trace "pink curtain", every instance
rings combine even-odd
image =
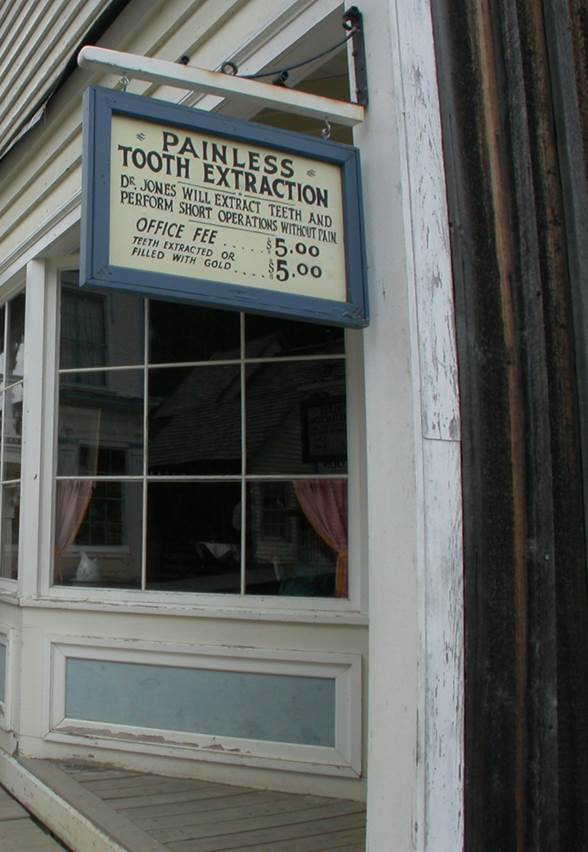
[[[57,482],[56,501],[55,551],[56,560],[55,565],[55,580],[59,582],[63,581],[63,570],[59,560],[67,548],[74,540],[87,512],[94,486],[94,480],[60,480]]]
[[[348,591],[347,485],[347,480],[321,479],[299,480],[294,482],[295,494],[307,519],[315,531],[327,545],[337,553],[335,592],[337,597],[347,597]]]

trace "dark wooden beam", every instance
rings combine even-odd
[[[588,673],[586,571],[583,504],[583,466],[579,428],[577,348],[574,344],[574,289],[570,274],[569,243],[573,236],[565,221],[566,191],[554,120],[553,82],[541,5],[528,0],[441,0],[433,4],[452,240],[463,426],[466,676],[465,785],[466,849],[474,851],[585,849],[587,841],[585,798],[588,776],[585,756]]]

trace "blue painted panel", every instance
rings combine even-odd
[[[6,652],[7,650],[4,644],[0,643],[0,701],[4,702],[6,693]]]
[[[335,745],[335,679],[194,669],[79,659],[71,658],[66,662],[66,717],[75,719],[220,736],[331,747]]]

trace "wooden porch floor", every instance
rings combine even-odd
[[[4,788],[0,787],[0,851],[5,852],[52,852],[65,849],[62,845],[54,840],[39,824],[32,819],[30,815]]]
[[[21,760],[25,767],[127,852],[256,852],[316,852],[334,850],[341,852],[362,852],[365,848],[365,808],[362,803],[269,791],[113,769],[82,766],[38,760]],[[31,846],[30,850],[56,848]],[[30,847],[20,845],[19,852]]]

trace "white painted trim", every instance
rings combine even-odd
[[[78,64],[83,68],[100,68],[121,73],[130,78],[171,86],[190,91],[203,92],[217,96],[244,99],[255,103],[256,109],[271,108],[303,116],[333,121],[346,126],[353,126],[364,121],[364,108],[359,105],[301,92],[235,76],[137,55],[89,46],[85,46],[78,54]]]
[[[44,351],[44,314],[46,263],[41,260],[28,262],[26,279],[25,352],[26,374],[24,384],[21,474],[21,517],[27,521],[21,524],[19,543],[19,591],[22,597],[33,594],[37,591],[37,576],[39,561],[39,531],[41,507],[42,466],[41,461],[42,430],[38,426],[43,422],[44,383],[43,379]]]
[[[462,541],[459,391],[449,230],[440,113],[430,0],[409,7],[395,0],[393,17],[402,95],[402,150],[404,202],[408,248],[408,273],[413,283],[413,359],[419,406],[420,433],[417,438],[422,540],[424,548],[419,560],[419,622],[421,653],[419,680],[419,740],[424,746],[424,758],[418,764],[417,820],[422,829],[417,836],[419,849],[462,849],[463,843],[463,559]]]
[[[361,655],[219,646],[189,646],[137,641],[120,641],[89,637],[67,637],[52,635],[46,638],[44,668],[50,678],[43,693],[48,696],[44,711],[44,737],[47,741],[91,744],[102,747],[194,758],[268,768],[276,768],[353,778],[361,776],[362,755],[361,750]],[[324,747],[164,730],[67,718],[65,709],[66,662],[70,658],[204,670],[335,679],[335,747]]]
[[[60,272],[65,269],[75,268],[77,256],[46,264],[45,273],[43,311],[43,326],[44,354],[42,368],[43,396],[41,418],[44,427],[42,431],[40,468],[41,472],[41,489],[38,551],[39,555],[38,574],[36,581],[37,594],[45,595],[49,592],[50,573],[53,563],[55,502],[55,486],[53,472],[56,468],[57,440],[57,392],[56,381],[58,357],[59,316],[58,309],[58,289]],[[36,595],[33,589],[31,596]]]
[[[202,598],[195,604],[178,600],[168,601],[159,598],[153,601],[138,600],[125,597],[119,600],[109,599],[91,600],[78,597],[62,598],[53,593],[51,598],[22,598],[19,603],[24,607],[43,609],[63,609],[131,614],[152,614],[198,618],[288,623],[325,624],[358,627],[366,627],[368,623],[368,614],[343,611],[284,609],[264,609],[254,608],[254,602],[248,600],[249,608],[237,606],[229,608],[224,600],[221,606],[213,607],[202,604]],[[18,599],[10,599],[5,602],[19,604]],[[180,593],[175,593],[175,597],[180,597]]]
[[[54,246],[57,241],[73,227],[79,224],[81,216],[80,200],[81,190],[67,203],[48,217],[37,231],[31,235],[14,249],[12,253],[0,261],[0,287],[13,284],[15,276],[22,276],[28,262],[46,256],[49,249]]]
[[[18,581],[7,578],[0,578],[0,600],[3,602],[18,604]]]
[[[448,226],[434,47],[429,0],[407,3],[400,0],[364,0],[362,7],[369,71],[378,64],[378,77],[370,73],[370,102],[365,124],[354,133],[363,156],[372,324],[365,334],[370,556],[370,710],[368,771],[368,849],[460,850],[463,846],[462,799],[463,795],[462,752],[463,723],[461,494],[456,352]],[[382,151],[374,137],[386,137],[389,173],[383,168]],[[393,762],[406,780],[404,788],[389,777]],[[394,407],[404,422],[404,430],[388,416]],[[403,497],[413,511],[405,514]],[[400,642],[405,656],[397,654]],[[394,332],[404,343],[398,346]],[[397,603],[406,597],[404,609]]]

